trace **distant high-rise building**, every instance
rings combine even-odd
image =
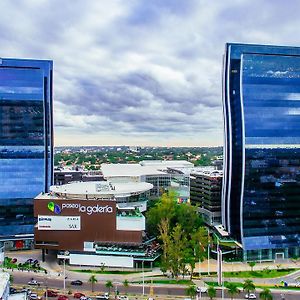
[[[224,169],[224,175],[222,196],[222,222],[227,231],[242,244],[244,251],[244,259],[272,259],[295,256],[299,256],[300,236],[300,136],[300,48],[257,45],[227,44],[224,59],[223,102],[225,126]]]
[[[33,209],[33,198],[42,191],[46,192],[52,183],[53,177],[53,133],[52,110],[52,61],[17,59],[4,59],[0,60],[0,185],[0,242],[6,242],[6,246],[13,248],[29,248],[33,237],[34,222]]]

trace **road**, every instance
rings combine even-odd
[[[13,271],[15,272],[11,272],[14,278],[13,284],[19,285],[28,287],[27,283],[33,278],[39,282],[41,282],[40,290],[47,288],[46,286],[50,289],[63,289],[63,281],[61,277],[53,278],[45,275],[25,272]],[[153,286],[155,296],[156,295],[185,296],[185,291],[186,287],[182,286],[158,285]],[[91,284],[84,282],[82,286],[71,286],[71,280],[66,280],[66,292],[72,289],[72,292],[80,291],[89,293],[91,290]],[[140,294],[142,298],[143,287],[141,283],[138,285],[130,285],[127,289],[128,294]],[[300,293],[293,291],[284,291],[285,300],[300,300]],[[94,285],[95,292],[102,293],[106,292],[105,282],[99,282]],[[114,286],[113,291],[117,285],[117,287],[121,294],[126,292],[121,282],[113,282]],[[273,291],[273,300],[281,300],[281,291]],[[144,287],[145,295],[149,295],[150,291],[150,286],[148,285]],[[244,299],[244,294],[242,291],[239,295],[233,299]],[[202,295],[202,299],[208,299],[205,294]],[[218,297],[221,297],[221,291],[218,291]],[[230,298],[226,292],[225,293],[225,298]],[[256,293],[258,297],[258,292],[256,292]],[[163,298],[160,296],[161,300]]]

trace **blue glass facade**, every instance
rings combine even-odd
[[[0,185],[0,241],[20,234],[32,234],[34,225],[33,212],[33,198],[43,191],[47,191],[52,182],[53,174],[53,138],[52,105],[52,61],[13,59],[0,59]]]
[[[230,234],[241,242],[244,250],[250,251],[272,249],[280,249],[288,255],[294,255],[287,249],[294,249],[299,255],[300,237],[300,90],[300,48],[256,45],[227,44],[224,59],[223,101],[224,114],[225,136],[224,157],[225,155],[223,188],[222,195],[222,220],[223,224]]]

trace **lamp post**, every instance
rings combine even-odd
[[[218,284],[222,286],[222,299],[224,299],[224,287],[222,269],[222,251],[218,246],[218,251],[217,249],[218,257],[217,255],[218,261]]]
[[[65,266],[66,256],[70,255],[69,254],[69,251],[65,251],[64,254],[64,268],[63,277],[64,275],[63,282],[63,288],[65,292],[66,284],[66,275],[65,271],[66,273]]]
[[[144,261],[142,261],[142,271],[143,281],[142,292],[144,296],[145,294],[145,282],[144,278],[145,280],[144,275]]]

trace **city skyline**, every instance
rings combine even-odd
[[[20,1],[17,8],[13,2],[1,2],[0,7],[5,13],[0,21],[3,30],[1,34],[2,46],[1,57],[11,57],[49,59],[54,60],[54,110],[55,146],[82,145],[198,146],[223,146],[223,125],[221,96],[222,86],[222,56],[226,42],[256,43],[298,46],[298,19],[297,12],[300,6],[296,1],[290,1],[289,5],[276,1],[256,1],[249,3],[245,1],[179,1],[92,1],[84,2],[64,1],[64,6],[62,10],[60,1]],[[260,16],[256,15],[259,6]]]

